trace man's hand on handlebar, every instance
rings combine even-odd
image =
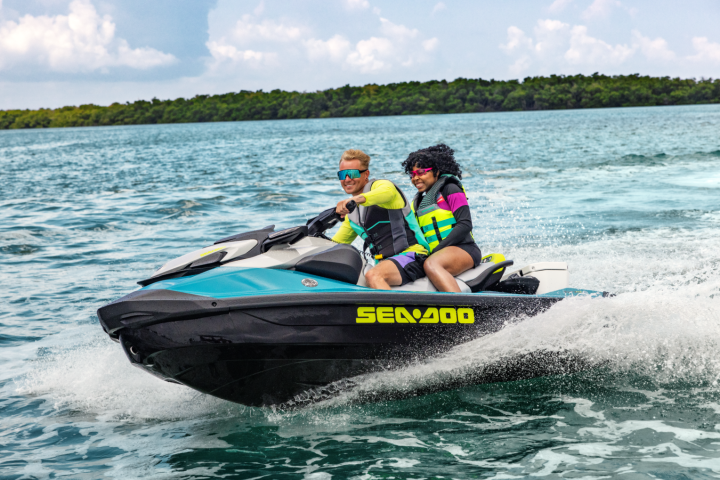
[[[341,200],[337,205],[336,209],[336,213],[340,215],[344,218],[344,216],[352,212],[354,208],[350,208],[350,202],[357,204],[365,203],[366,199],[363,195],[359,195],[347,199]]]

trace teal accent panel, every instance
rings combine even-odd
[[[276,269],[229,267],[219,267],[195,276],[160,281],[147,286],[143,290],[163,289],[220,299],[227,298],[305,293],[347,292],[348,293],[378,291],[371,289],[300,272]],[[563,298],[579,296],[602,297],[602,292],[580,289],[567,288],[536,296],[540,297]],[[496,292],[480,292],[472,295],[483,296],[497,296],[526,298],[534,296],[527,295],[507,294]],[[305,278],[311,278],[319,282],[317,287],[306,287],[300,282]],[[413,292],[403,291],[395,292],[404,298]],[[456,295],[453,293],[431,292],[440,295]]]
[[[583,289],[567,288],[543,294],[537,295],[539,297],[544,297],[563,298],[579,296],[602,297],[603,293],[604,292]]]
[[[414,213],[410,212],[405,218],[410,228],[414,232],[416,239],[416,241],[430,252],[430,248],[428,242],[427,242],[423,233],[419,226],[417,219]]]
[[[484,291],[471,294],[477,296],[497,296],[506,297],[529,298],[545,297],[556,298],[560,298],[560,299],[580,296],[584,296],[592,298],[601,298],[604,292],[584,289],[566,288],[538,295],[532,295],[516,294],[488,291]]]
[[[276,269],[229,267],[219,267],[198,275],[162,281],[149,285],[144,289],[163,289],[221,299],[227,298],[268,295],[322,292],[365,292],[373,290],[367,288],[300,272]],[[317,287],[306,287],[300,282],[306,278],[311,278],[319,282]]]
[[[438,223],[438,228],[442,228],[447,226],[456,224],[457,223],[454,217],[453,218],[449,218],[436,223]]]
[[[448,226],[453,225],[457,223],[455,219],[456,218],[448,218],[448,219],[438,222],[438,228],[442,228]],[[425,233],[434,230],[434,225],[430,224],[423,227],[422,226],[422,231]]]
[[[359,225],[351,220],[349,220],[350,225],[354,232],[364,240],[368,237],[364,229]]]
[[[377,225],[385,223],[389,224],[392,222],[388,221],[378,221],[380,222],[375,222],[377,223],[371,226],[372,227],[367,228],[368,231],[376,227]]]

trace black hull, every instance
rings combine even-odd
[[[448,294],[348,293],[312,294],[224,299],[204,297],[165,290],[141,290],[99,309],[98,313],[103,327],[110,336],[119,340],[132,363],[163,379],[183,384],[205,393],[238,403],[255,406],[284,403],[309,390],[313,390],[345,378],[397,366],[445,351],[457,344],[497,331],[509,318],[534,315],[548,308],[561,298]],[[477,381],[499,381],[503,375],[491,374]],[[518,372],[519,379],[534,376],[531,372]]]

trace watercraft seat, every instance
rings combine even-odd
[[[437,289],[427,277],[424,277],[401,286],[393,286],[392,290],[420,292],[437,292]],[[455,278],[462,293],[471,293],[470,288],[462,281]]]
[[[296,263],[292,269],[301,272],[324,277],[352,284],[356,284],[362,271],[363,265],[362,257],[356,249],[350,245],[338,244],[331,248],[321,252],[303,257]]]
[[[491,262],[481,263],[479,266],[469,270],[455,277],[465,283],[470,289],[474,293],[486,290],[498,283],[501,279],[507,267],[511,266],[514,262],[510,259],[496,263]]]
[[[486,262],[455,277],[462,293],[474,293],[486,290],[499,282],[504,274],[506,268],[513,264],[512,260],[497,262],[499,263]],[[392,287],[392,290],[413,291],[438,291],[426,276],[415,281],[399,287]],[[372,266],[368,266],[366,270]]]

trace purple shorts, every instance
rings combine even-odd
[[[401,286],[426,276],[423,267],[426,256],[412,252],[406,252],[385,259],[393,262],[400,272],[402,279]]]

